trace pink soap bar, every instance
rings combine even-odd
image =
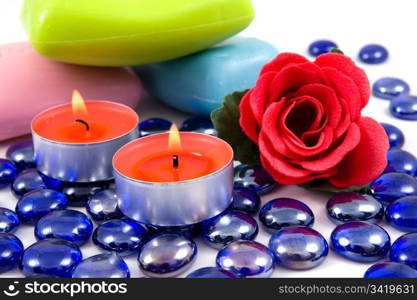
[[[0,141],[30,133],[30,124],[33,117],[43,110],[55,105],[71,102],[71,96],[74,89],[78,89],[86,100],[107,100],[122,103],[132,107],[136,106],[143,92],[140,80],[129,69],[116,67],[90,67],[67,64],[53,61],[43,57],[35,52],[29,43],[22,42],[12,44],[0,45]]]

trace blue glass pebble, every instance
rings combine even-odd
[[[153,277],[174,277],[182,273],[188,269],[195,260],[197,253],[197,246],[193,241],[180,234],[172,233],[165,233],[156,236],[143,245],[138,258],[139,267],[146,276]]]
[[[281,265],[289,269],[302,270],[310,269],[315,267],[322,263],[327,256],[329,251],[327,242],[323,236],[318,232],[310,228],[301,226],[285,228],[275,233],[271,238],[269,242],[269,249],[274,253],[276,262]]]
[[[390,238],[387,232],[381,226],[365,222],[355,221],[342,224],[336,227],[331,234],[331,241],[334,251],[338,254],[350,260],[364,262],[372,262],[384,258],[388,253],[390,249]]]
[[[363,62],[369,64],[377,64],[382,63],[386,61],[389,55],[389,54],[386,48],[380,45],[376,44],[365,45],[360,51],[359,54],[359,59]]]
[[[47,189],[60,190],[62,185],[61,181],[48,177],[40,173],[35,169],[29,169],[23,171],[17,176],[12,185],[12,190],[16,196],[21,196],[31,191],[39,189]]]
[[[386,211],[386,219],[389,224],[394,227],[400,230],[405,231],[417,231],[417,196],[407,196],[409,197],[404,197],[397,200],[388,205]]]
[[[373,84],[372,89],[373,95],[380,98],[385,99],[389,99],[389,100],[402,94],[408,94],[410,90],[409,85],[404,81],[398,78],[390,77],[384,77],[379,79]]]
[[[201,234],[201,223],[196,223],[198,224],[194,224],[182,226],[160,226],[150,225],[148,224],[144,226],[148,229],[150,235],[153,236],[158,235],[162,233],[179,233],[187,237],[188,238],[193,238]]]
[[[34,150],[33,143],[30,139],[25,141],[21,141],[11,145],[6,151],[6,158],[13,162],[19,172],[27,169],[36,168],[36,164],[34,156]]]
[[[69,183],[67,182],[63,184],[62,191],[67,197],[69,201],[69,206],[78,207],[85,207],[87,203],[91,196],[102,190],[107,189],[113,186],[114,181],[113,180],[109,181],[103,181],[87,183]]]
[[[383,173],[388,173],[392,172],[399,173],[404,173],[416,177],[417,175],[417,159],[414,155],[407,151],[400,149],[393,149],[388,151],[387,156],[387,165]]]
[[[312,42],[309,46],[308,50],[309,54],[315,57],[322,54],[330,52],[333,48],[338,48],[337,44],[332,41],[328,40],[318,40],[313,42]]]
[[[314,222],[314,216],[312,211],[307,205],[300,201],[290,198],[277,198],[270,201],[264,205],[261,209],[259,213],[259,220],[268,231],[273,233],[286,227],[293,226],[312,226]]]
[[[128,266],[124,260],[115,253],[104,253],[95,255],[85,259],[78,264],[74,269],[72,273],[72,278],[130,278],[130,272]]]
[[[90,196],[86,206],[86,209],[89,214],[96,222],[100,222],[112,219],[122,218],[123,214],[118,207],[118,196],[115,189],[103,189],[105,190],[100,190],[96,192]]]
[[[217,132],[210,118],[211,117],[201,116],[199,117],[193,117],[185,120],[182,124],[180,128],[180,131],[188,131],[206,134],[208,135],[217,136]]]
[[[0,274],[9,271],[13,269],[19,265],[24,248],[22,242],[14,235],[10,233],[0,233]]]
[[[261,203],[261,202],[260,198],[258,194],[252,190],[247,188],[234,188],[233,193],[233,201],[230,207],[230,209],[236,210],[240,211],[245,212],[251,215],[255,215],[259,210]]]
[[[6,159],[0,159],[0,189],[6,187],[10,186],[12,184],[16,177],[16,172],[17,174],[16,168],[12,162]]]
[[[161,118],[150,118],[150,119],[140,122],[139,126],[140,136],[142,137],[150,135],[155,134],[161,133],[169,131],[172,124],[172,122]]]
[[[93,226],[91,221],[84,213],[73,210],[57,210],[49,213],[40,219],[35,226],[35,237],[39,240],[54,238],[63,239],[72,242],[77,245],[80,246],[86,243],[90,237],[93,230]]]
[[[0,207],[0,233],[11,233],[15,232],[20,224],[20,220],[15,212],[11,210],[6,208]]]
[[[417,120],[417,96],[407,95],[401,95],[397,97],[392,99],[390,105],[390,111],[393,116],[404,120]]]
[[[340,224],[353,221],[365,221],[373,223],[379,222],[384,217],[384,208],[382,204],[370,195],[365,195],[354,192],[341,192],[333,195],[327,202],[327,212],[330,220],[337,224]]]
[[[25,194],[21,199],[17,202],[15,210],[21,222],[24,223],[34,224],[36,222],[42,217],[52,211],[57,210],[65,209],[68,205],[68,201],[67,197],[63,194],[59,192],[53,190],[47,189],[41,189],[39,190],[35,190]]]
[[[232,272],[236,274],[240,277],[253,277],[266,278],[271,276],[274,268],[274,255],[266,246],[254,241],[238,241],[230,244],[218,252],[216,259],[217,266]]]
[[[406,265],[401,263],[391,262],[384,262],[382,263],[378,263],[371,266],[364,274],[364,278],[417,278],[417,270],[414,269]]]
[[[417,192],[417,180],[413,177],[409,175],[400,173],[385,173],[380,176],[372,182],[369,188],[370,194],[379,201],[386,205],[402,197],[415,195]]]
[[[217,267],[203,267],[205,268],[201,268],[194,271],[188,275],[187,274],[187,278],[238,278],[238,276],[231,272]]]
[[[48,239],[36,242],[24,251],[20,267],[23,274],[27,277],[52,277],[71,278],[72,269],[82,260],[82,254],[77,245],[65,240],[57,239]]]
[[[126,219],[116,219],[107,221],[101,224],[94,230],[92,239],[94,243],[103,249],[109,251],[113,251],[122,256],[127,256],[137,252],[148,238],[148,233],[144,227],[135,221]]]
[[[390,261],[396,262],[403,263],[417,270],[417,232],[413,233],[409,233],[402,236],[397,239],[393,244],[391,248],[390,255]]]
[[[402,147],[405,141],[405,139],[404,135],[400,129],[395,126],[385,123],[380,123],[383,127],[388,137],[390,146],[390,149],[398,148]]]
[[[202,227],[202,237],[210,246],[219,249],[237,240],[251,240],[255,239],[258,233],[258,225],[254,218],[245,213],[237,211],[226,211],[219,215],[203,222]]]
[[[251,166],[242,164],[234,168],[234,187],[241,188],[247,188],[252,190],[260,194],[264,194],[272,190],[276,185],[276,183],[272,177],[260,166]]]

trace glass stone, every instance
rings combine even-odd
[[[150,235],[153,236],[158,235],[162,233],[178,233],[183,235],[187,237],[188,238],[193,238],[201,234],[201,223],[196,223],[198,224],[194,224],[182,226],[158,226],[146,224],[145,226],[148,230]]]
[[[123,217],[123,213],[120,210],[118,206],[118,196],[115,189],[107,189],[103,190],[100,190],[90,196],[86,206],[87,211],[94,221],[98,222],[107,221],[105,220],[115,219]]]
[[[384,217],[384,208],[382,204],[370,195],[365,195],[354,192],[341,192],[333,195],[327,202],[327,211],[329,219],[335,223],[340,224],[353,221],[365,221],[373,223],[379,222]]]
[[[415,195],[417,192],[417,180],[413,177],[406,174],[398,173],[387,173],[383,174],[372,182],[369,188],[369,193],[375,198],[379,201],[386,205],[402,197]]]
[[[39,189],[47,189],[60,190],[62,185],[61,181],[51,178],[40,173],[35,169],[29,169],[23,171],[17,176],[12,185],[12,190],[15,195],[19,197],[31,191]]]
[[[417,270],[417,232],[414,232],[403,235],[396,240],[393,244],[391,248],[390,255],[390,261],[397,262],[405,264]]]
[[[20,220],[15,212],[11,210],[6,208],[0,207],[0,233],[11,233],[15,232],[20,224]]]
[[[218,252],[216,259],[217,266],[232,272],[236,274],[240,277],[252,277],[265,278],[270,277],[273,272],[274,266],[274,255],[266,246],[254,241],[238,241],[230,244]]]
[[[406,265],[401,263],[391,262],[384,262],[382,263],[378,263],[371,266],[364,274],[364,278],[417,278],[417,270],[414,269]]]
[[[14,235],[10,233],[0,233],[0,274],[11,270],[18,266],[20,262],[23,253],[24,247],[21,241]]]
[[[23,274],[27,277],[50,277],[71,278],[72,269],[82,260],[82,254],[77,245],[68,241],[59,239],[48,239],[36,242],[24,251],[20,267]]]
[[[6,158],[13,162],[19,172],[28,169],[36,168],[36,164],[34,156],[34,150],[33,143],[30,139],[25,141],[21,141],[11,145],[6,151]]]
[[[130,278],[130,272],[127,264],[121,257],[114,253],[104,253],[95,255],[85,259],[78,264],[75,268],[72,273],[72,278]]]
[[[205,268],[201,268],[194,271],[188,275],[187,274],[187,278],[238,278],[238,276],[231,272],[217,267],[203,267]]]
[[[314,216],[312,211],[307,205],[300,201],[290,198],[277,198],[270,201],[264,205],[261,209],[259,213],[259,219],[262,224],[267,231],[273,233],[286,227],[293,226],[312,226],[314,222]]]
[[[247,188],[252,190],[259,194],[264,194],[272,190],[277,184],[271,176],[260,166],[251,166],[242,164],[234,168],[234,188]]]
[[[385,62],[388,58],[389,54],[386,48],[380,45],[376,44],[365,45],[360,51],[359,54],[359,59],[363,62],[369,64],[377,64]]]
[[[315,57],[322,54],[330,52],[333,48],[338,48],[337,44],[332,41],[328,40],[318,40],[313,42],[309,45],[308,52],[309,54]]]
[[[103,249],[109,251],[113,251],[122,256],[127,256],[138,252],[144,243],[148,238],[147,230],[141,225],[133,220],[123,219],[116,219],[107,221],[101,224],[94,230],[92,239],[94,243]]]
[[[399,173],[404,173],[416,177],[417,175],[417,159],[414,155],[407,151],[400,149],[393,149],[388,151],[387,156],[387,165],[383,173],[388,173],[392,172]]]
[[[208,135],[217,136],[217,132],[210,118],[201,116],[199,117],[193,117],[185,120],[182,124],[180,128],[180,131],[188,131],[206,134]]]
[[[397,97],[396,97],[391,100],[390,107],[390,111],[393,116],[400,119],[409,120],[417,120],[417,96],[407,95],[401,95]]]
[[[355,221],[342,224],[336,227],[331,234],[331,239],[333,250],[338,254],[350,260],[364,262],[373,262],[383,258],[387,255],[390,249],[390,238],[387,232],[381,227],[375,224],[365,222]]]
[[[229,209],[241,211],[247,213],[251,215],[255,215],[259,210],[261,203],[261,202],[260,198],[258,194],[252,190],[245,188],[234,188],[233,193],[233,201]]]
[[[373,85],[372,88],[373,95],[380,98],[385,99],[389,99],[389,100],[402,94],[408,94],[410,90],[409,85],[404,81],[398,78],[390,77],[379,78]]]
[[[388,137],[390,146],[390,149],[398,148],[402,147],[405,141],[405,139],[404,135],[400,129],[395,126],[385,123],[380,123],[383,127]]]
[[[146,243],[143,246],[138,257],[138,261],[140,269],[146,276],[153,277],[174,277],[184,272],[191,266],[195,259],[197,254],[197,247],[194,241],[191,240],[180,234],[172,233],[164,233],[154,237]]]
[[[203,222],[202,227],[202,238],[212,247],[219,249],[237,240],[251,240],[255,239],[258,233],[258,225],[254,218],[245,213],[237,211],[225,211],[219,215]]]
[[[394,227],[400,230],[405,231],[417,231],[417,196],[408,196],[399,199],[393,202],[387,206],[386,211],[386,219],[389,224]]]
[[[270,238],[269,245],[269,249],[274,253],[276,262],[282,266],[290,269],[299,270],[304,270],[313,268],[322,263],[327,256],[329,251],[327,242],[323,236],[318,232],[310,228],[302,226],[296,226],[294,227],[285,228],[277,232]]]
[[[56,210],[61,210],[66,208],[68,204],[68,200],[66,196],[59,192],[53,190],[47,189],[41,189],[39,190],[35,190],[25,194],[17,203],[15,210],[19,218],[22,223],[34,224],[36,222],[42,217],[46,215],[50,212]]]
[[[10,186],[13,182],[15,180],[17,171],[16,168],[12,162],[6,159],[0,159],[0,189],[6,187]]]
[[[159,118],[150,118],[150,119],[140,122],[139,126],[140,136],[142,137],[150,135],[155,134],[161,133],[169,131],[172,124],[173,123],[165,119]]]
[[[35,236],[38,240],[42,240],[50,238],[56,238],[66,240],[80,246],[86,243],[90,237],[93,230],[93,226],[91,221],[84,213],[73,210],[57,210],[49,213],[40,219],[35,226]]]
[[[113,180],[109,181],[103,181],[87,183],[73,183],[65,182],[63,185],[62,191],[67,197],[69,201],[69,206],[76,207],[85,207],[87,203],[91,196],[102,190],[107,189],[113,186],[114,181]]]

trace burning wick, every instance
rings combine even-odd
[[[83,124],[83,126],[84,124],[88,133],[90,131],[90,127],[88,123],[85,121],[81,119],[76,119],[75,122],[78,122]]]
[[[177,169],[179,166],[179,160],[178,155],[172,155],[172,158],[173,168]]]

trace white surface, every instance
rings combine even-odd
[[[416,1],[399,0],[395,1],[385,0],[350,1],[318,0],[294,0],[288,1],[268,0],[253,0],[256,11],[256,18],[249,28],[244,31],[242,35],[258,37],[266,40],[277,46],[279,50],[306,54],[306,49],[311,41],[322,38],[333,39],[348,56],[355,57],[363,45],[375,42],[386,46],[390,52],[390,57],[387,63],[375,66],[361,65],[367,72],[372,82],[382,76],[397,76],[407,81],[412,86],[412,92],[417,92],[417,75],[416,62],[417,44],[414,38]],[[342,259],[331,252],[323,264],[314,269],[306,271],[293,271],[277,267],[272,277],[362,277],[365,271],[371,264],[357,263]],[[328,239],[334,226],[326,217],[325,206],[328,195],[324,193],[312,192],[293,186],[282,187],[263,197],[263,203],[278,196],[287,196],[302,200],[312,208],[316,217],[314,228],[320,232]],[[25,40],[26,36],[20,24],[19,11],[22,0],[0,0],[0,43],[4,43]],[[388,101],[372,98],[364,113],[379,121],[391,123],[399,127],[406,135],[405,149],[417,155],[417,139],[415,139],[416,122],[396,120],[388,112]],[[140,104],[138,111],[142,119],[155,116],[165,117],[177,122],[181,121],[186,115],[166,107],[162,104],[151,99],[147,99]],[[214,265],[217,251],[206,246],[198,239],[199,250],[197,261],[187,273],[197,268]],[[32,226],[21,226],[17,232],[26,247],[35,242]],[[14,209],[16,200],[9,191],[0,191],[0,206]],[[81,247],[85,258],[102,251],[91,243]],[[134,256],[126,259],[133,277],[141,276]],[[257,241],[266,244],[271,236],[261,229]],[[383,224],[394,241],[401,233]],[[3,277],[22,276],[18,270],[1,275]],[[0,144],[0,157],[4,157],[4,151],[9,142]]]

